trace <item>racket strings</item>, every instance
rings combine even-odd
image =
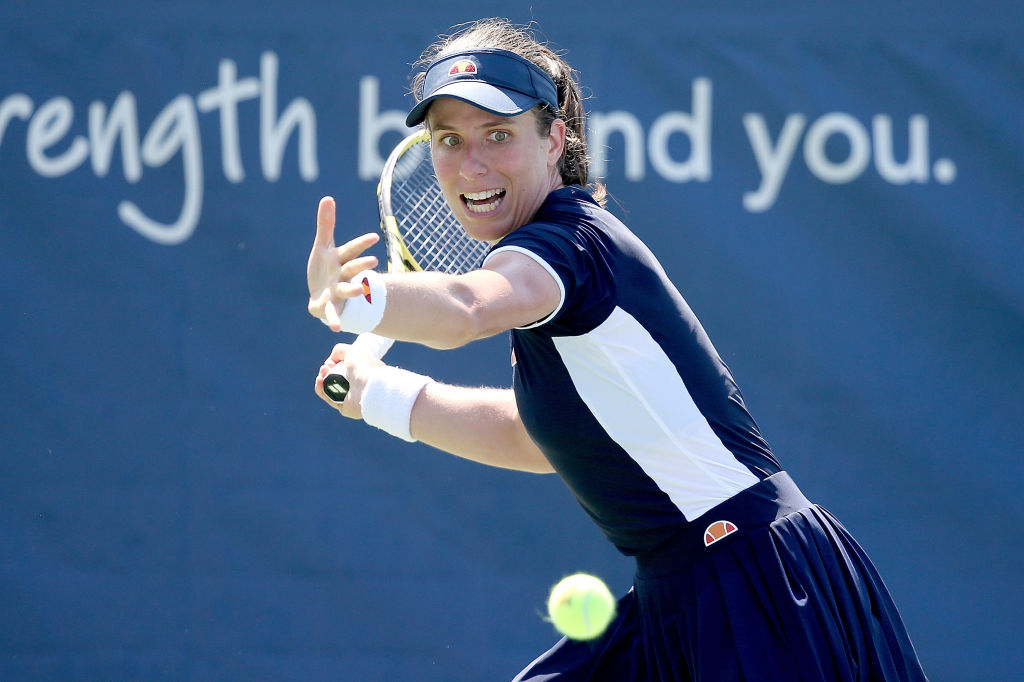
[[[455,218],[443,197],[435,176],[429,152],[429,142],[423,141],[412,146],[398,160],[392,174],[390,204],[405,246],[421,269],[455,274],[467,272],[480,266],[489,248],[488,244],[469,237]]]

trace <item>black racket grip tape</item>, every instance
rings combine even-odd
[[[339,364],[326,375],[325,375],[323,384],[325,395],[333,402],[340,403],[344,401],[349,391],[350,386],[349,382],[343,373],[343,364]]]

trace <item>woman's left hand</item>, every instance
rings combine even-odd
[[[316,234],[307,265],[307,280],[310,296],[308,306],[310,314],[322,320],[334,331],[341,331],[340,318],[341,311],[347,299],[362,294],[362,286],[349,281],[361,271],[376,267],[378,260],[375,256],[359,256],[367,249],[377,243],[379,235],[375,233],[368,233],[355,238],[338,247],[334,242],[335,214],[336,210],[334,198],[324,197],[319,203]]]

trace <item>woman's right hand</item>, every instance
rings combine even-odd
[[[382,361],[353,347],[351,344],[340,343],[335,345],[321,366],[315,379],[314,388],[316,394],[329,405],[346,417],[354,419],[362,419],[361,402],[362,394],[371,369],[384,365]],[[344,400],[339,403],[328,397],[324,389],[324,377],[338,364],[343,364],[345,376],[349,383],[349,390]]]

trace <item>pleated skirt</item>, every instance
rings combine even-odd
[[[601,638],[586,643],[563,639],[515,677],[515,682],[540,681],[641,682],[918,682],[927,680],[896,606],[871,561],[849,532],[825,509],[808,501],[785,472],[778,473],[712,509],[663,546],[638,557],[633,589],[620,599],[616,619]],[[730,530],[719,538],[712,527]]]

